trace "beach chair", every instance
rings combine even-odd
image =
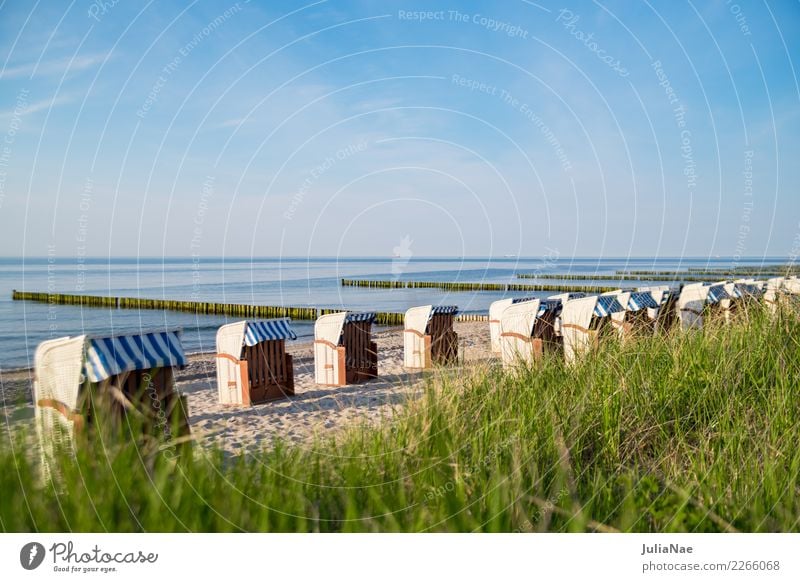
[[[567,301],[562,307],[561,314],[561,331],[565,359],[567,363],[572,363],[581,355],[587,352],[598,342],[600,337],[612,327],[610,320],[611,314],[623,312],[624,308],[619,302],[616,295],[591,296]]]
[[[621,337],[625,338],[637,335],[654,335],[656,327],[657,314],[660,307],[661,291],[654,292],[658,295],[658,302],[651,291],[635,291],[628,293],[627,302],[623,303],[625,310],[622,314],[621,324],[618,328]]]
[[[536,318],[538,314],[540,299],[531,299],[533,300],[508,305],[500,315],[500,347],[502,360],[504,367],[509,367],[520,362],[531,363],[535,358],[532,336]]]
[[[653,310],[648,309],[648,315],[655,316],[655,333],[668,333],[679,321],[678,301],[680,294],[680,289],[670,289],[661,293],[658,308],[653,314]]]
[[[678,299],[678,314],[682,329],[701,328],[710,321],[727,321],[731,296],[727,290],[728,283],[724,281],[710,284],[698,283],[684,286]]]
[[[625,331],[626,307],[631,294],[631,291],[618,290],[602,293],[601,296],[611,296],[615,297],[624,310],[609,314],[609,321],[620,337],[624,337]]]
[[[504,367],[510,367],[519,363],[530,364],[542,358],[545,353],[558,351],[561,347],[561,338],[556,333],[556,323],[561,311],[561,300],[543,300],[535,299],[530,301],[516,303],[507,307],[501,315],[501,354]]]
[[[677,301],[677,312],[679,321],[682,329],[699,328],[703,327],[703,320],[706,302],[709,293],[710,287],[702,283],[687,284],[682,288]]]
[[[742,279],[725,285],[725,290],[729,297],[723,301],[728,303],[725,306],[725,311],[726,321],[729,321],[738,314],[743,314],[746,316],[748,308],[760,302],[763,297],[764,293],[760,284],[753,279]]]
[[[561,337],[561,309],[563,308],[563,304],[570,300],[587,297],[587,294],[583,292],[567,292],[548,296],[547,301],[558,301],[559,303],[558,315],[555,320],[554,325],[554,331],[560,346],[562,342]]]
[[[339,386],[366,381],[377,376],[377,344],[371,340],[371,327],[376,317],[376,313],[362,313],[341,312],[324,315],[318,318],[315,324],[314,354],[315,362],[315,382],[322,385]]]
[[[407,309],[404,319],[404,366],[413,369],[425,369],[430,368],[434,365],[448,365],[457,362],[458,356],[458,337],[453,328],[454,320],[459,308],[455,306],[433,306],[429,305]]]
[[[502,350],[500,336],[501,332],[500,325],[500,316],[506,308],[513,304],[530,301],[537,298],[532,297],[524,298],[509,298],[496,301],[490,304],[489,311],[489,321],[491,350],[494,355],[501,355]]]
[[[769,278],[764,287],[763,300],[764,304],[769,312],[773,314],[777,313],[779,298],[782,288],[784,279],[783,277]]]
[[[730,315],[733,296],[733,292],[734,284],[727,281],[720,281],[709,285],[704,308],[704,314],[705,322],[715,321],[727,323],[730,319]]]
[[[219,403],[247,406],[294,395],[294,378],[292,356],[286,353],[284,341],[297,339],[288,319],[275,319],[263,321],[241,321],[225,325],[219,328],[216,337],[216,355]]]
[[[186,365],[186,360],[181,343],[179,329],[103,336],[84,335],[45,341],[38,345],[34,358],[35,373],[33,389],[36,427],[46,467],[65,448],[77,447],[77,436],[91,437],[97,429],[118,430],[126,426],[125,421],[129,414],[143,430],[142,436],[167,441],[187,436],[190,432],[185,398],[175,388],[174,369]]]
[[[670,294],[671,287],[667,285],[663,285],[659,286],[636,287],[636,292],[649,292],[657,306],[656,308],[647,307],[647,313],[651,320],[657,321],[661,308],[665,302],[666,297]]]

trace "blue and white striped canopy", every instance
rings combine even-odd
[[[613,313],[625,311],[625,308],[620,304],[615,295],[603,295],[598,297],[598,300],[594,310],[594,315],[598,317],[605,317]]]
[[[763,292],[759,285],[754,284],[744,283],[736,283],[734,287],[734,297],[740,298],[744,298],[749,297],[758,298],[763,295]]]
[[[180,339],[178,330],[114,336],[110,337],[91,337],[87,339],[86,358],[84,366],[86,376],[93,382],[99,382],[117,374],[130,371],[164,367],[186,366],[186,359]]]
[[[250,346],[254,346],[264,341],[274,340],[297,339],[297,336],[291,327],[288,318],[262,321],[248,321],[245,331],[244,338],[245,345]]]
[[[710,286],[707,298],[707,303],[712,304],[718,303],[721,300],[730,298],[729,294],[728,294],[723,285]]]
[[[628,311],[638,311],[647,308],[658,308],[659,304],[654,299],[651,292],[633,292],[630,296],[627,307]]]
[[[539,309],[537,313],[537,317],[541,317],[543,315],[547,312],[552,311],[560,312],[562,308],[562,302],[557,299],[549,299],[540,301]]]
[[[431,315],[454,315],[458,313],[458,306],[437,306],[433,307],[432,312],[431,310]]]
[[[373,322],[376,317],[376,313],[372,312],[364,312],[358,313],[348,312],[344,323],[359,322]]]
[[[520,298],[513,298],[512,300],[512,304],[516,304],[531,301],[538,298],[534,297],[522,297]]]
[[[663,305],[667,303],[669,299],[673,297],[676,297],[680,294],[676,291],[670,290],[669,291],[665,291],[662,295],[661,300],[661,305]]]

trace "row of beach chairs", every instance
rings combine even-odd
[[[490,306],[489,315],[492,352],[501,357],[505,366],[511,366],[520,361],[528,363],[540,358],[544,352],[562,351],[567,362],[572,362],[592,348],[604,333],[616,333],[620,338],[664,332],[678,323],[682,329],[702,328],[704,321],[716,319],[727,322],[751,303],[762,302],[773,313],[779,302],[789,297],[800,295],[800,280],[793,277],[758,281],[751,279],[690,284],[675,290],[667,286],[640,287],[634,290],[617,290],[598,295],[575,293],[555,295],[543,300],[536,298],[501,299]]]
[[[178,329],[99,337],[86,335],[56,339],[40,343],[35,355],[34,397],[37,432],[50,451],[73,440],[102,417],[120,423],[133,408],[147,430],[156,438],[167,433],[173,439],[190,435],[185,398],[175,388],[174,370],[187,365]],[[534,361],[547,352],[562,351],[567,362],[572,362],[592,347],[603,333],[617,333],[623,338],[636,333],[651,334],[668,329],[678,322],[683,329],[702,327],[704,320],[717,317],[727,321],[751,301],[762,301],[773,312],[785,297],[800,295],[800,279],[776,278],[766,281],[744,280],[683,286],[679,291],[665,287],[643,287],[632,291],[618,290],[600,295],[565,293],[545,298],[504,299],[493,303],[488,311],[492,352],[501,357],[504,365]],[[221,326],[217,334],[217,382],[220,403],[245,406],[294,395],[293,357],[286,353],[286,341],[298,339],[287,318],[264,321],[242,321]],[[377,377],[377,347],[371,336],[375,313],[340,312],[322,315],[315,324],[314,343],[315,383],[336,387],[361,382]],[[453,328],[456,306],[428,306],[411,308],[405,313],[404,344],[404,366],[412,370],[454,364],[458,359],[458,337]]]
[[[188,363],[180,339],[180,330],[159,330],[106,336],[80,335],[41,342],[35,353],[34,400],[37,432],[46,458],[50,459],[64,446],[72,446],[79,435],[89,433],[101,423],[121,425],[130,411],[143,422],[144,431],[154,438],[180,439],[189,435],[186,400],[175,388],[174,372]],[[286,352],[286,341],[298,339],[288,318],[263,321],[241,321],[221,326],[216,335],[216,370],[219,403],[246,406],[294,395],[294,373],[292,356]],[[315,324],[314,355],[316,384],[340,387],[376,378],[378,372],[377,345],[371,338],[376,313],[339,312],[321,316]],[[452,325],[458,310],[452,306],[424,306],[407,310],[404,334],[405,363],[408,368],[423,369],[455,362],[459,344]]]

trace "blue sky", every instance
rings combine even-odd
[[[540,256],[557,251],[560,256],[788,256],[800,252],[800,86],[800,4],[796,2],[491,2],[247,2],[5,2],[0,5],[0,241],[3,255],[114,256],[391,255],[407,236],[414,255]]]

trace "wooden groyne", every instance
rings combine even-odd
[[[488,314],[468,313],[460,314],[455,317],[456,321],[469,322],[483,322],[488,321]]]
[[[356,287],[378,289],[419,289],[426,288],[460,292],[477,291],[495,291],[499,292],[518,291],[526,292],[537,291],[570,292],[600,293],[616,289],[616,287],[604,286],[578,285],[521,284],[482,283],[456,282],[410,281],[375,280],[342,279],[340,284],[344,287]]]
[[[288,317],[297,320],[315,321],[319,316],[343,311],[338,309],[307,307],[285,307],[239,304],[231,304],[155,299],[47,293],[35,292],[25,292],[12,290],[12,299],[18,301],[31,301],[59,305],[74,305],[92,308],[166,310],[211,315],[227,315],[246,318],[265,318]],[[404,325],[404,313],[388,312],[377,312],[375,321],[377,325],[396,326]],[[485,314],[467,313],[456,316],[457,321],[485,321],[489,318]]]
[[[578,274],[550,274],[520,273],[515,276],[521,279],[562,280],[609,281],[650,281],[693,282],[714,281],[719,279],[719,275],[701,275],[689,274],[685,273],[660,273],[644,275],[618,274],[598,275],[588,274],[584,275]]]
[[[186,312],[211,315],[224,315],[255,318],[274,318],[287,317],[300,320],[315,320],[318,316],[319,309],[311,307],[289,307],[188,301],[128,297],[99,296],[33,292],[25,292],[13,290],[11,299],[40,302],[55,305],[77,305],[82,307],[128,309],[165,310]]]
[[[684,271],[664,271],[642,270],[629,270],[615,271],[620,275],[675,275],[721,277],[740,277],[748,275],[759,276],[783,276],[787,275],[800,274],[800,266],[794,265],[789,265],[780,267],[747,267],[725,268],[689,268]]]

